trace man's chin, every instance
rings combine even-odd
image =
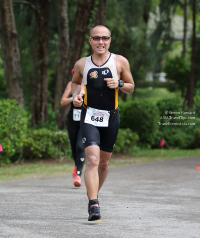
[[[105,52],[105,50],[97,50],[96,53],[99,54],[104,54]]]

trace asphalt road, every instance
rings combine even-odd
[[[109,238],[117,237],[122,238],[168,238],[172,237],[189,238],[200,238],[200,170],[195,170],[200,161],[200,158],[183,158],[181,159],[124,165],[110,168],[110,173],[99,195],[99,199],[101,208],[102,220],[90,222],[87,221],[87,199],[85,186],[78,188],[73,188],[73,182],[70,172],[63,176],[48,178],[0,182],[0,237],[7,238]]]

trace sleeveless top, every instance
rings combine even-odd
[[[109,58],[108,59],[103,65],[99,66],[96,65],[92,60],[92,56],[87,57],[83,73],[84,87],[85,96],[84,97],[84,103],[86,106],[98,109],[105,110],[112,110],[118,108],[118,88],[116,89],[111,89],[107,86],[107,82],[103,79],[108,78],[113,78],[117,80],[118,80],[118,77],[116,65],[116,55],[112,53],[111,53]]]

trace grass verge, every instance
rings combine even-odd
[[[28,162],[22,162],[18,164],[3,165],[0,169],[0,181],[12,180],[25,179],[30,179],[48,177],[64,174],[73,170],[74,165],[72,160],[64,160],[61,162],[54,160],[40,160],[42,161]],[[179,149],[163,150],[156,149],[154,150],[139,149],[134,151],[133,150],[133,154],[126,153],[118,154],[113,154],[110,163],[111,166],[123,165],[124,164],[134,163],[147,162],[157,160],[173,159],[177,158],[186,157],[200,157],[200,150],[177,150]]]
[[[153,104],[155,104],[159,101],[163,99],[168,99],[175,98],[177,93],[171,92],[169,92],[167,88],[157,88],[147,87],[145,88],[137,88],[134,94],[135,94],[135,98],[139,99],[140,100],[147,100]],[[128,99],[130,99],[132,95],[128,95]]]

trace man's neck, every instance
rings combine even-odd
[[[102,65],[107,61],[110,56],[111,53],[109,51],[104,54],[95,54],[95,53],[92,55],[92,59],[94,63],[98,65]]]

